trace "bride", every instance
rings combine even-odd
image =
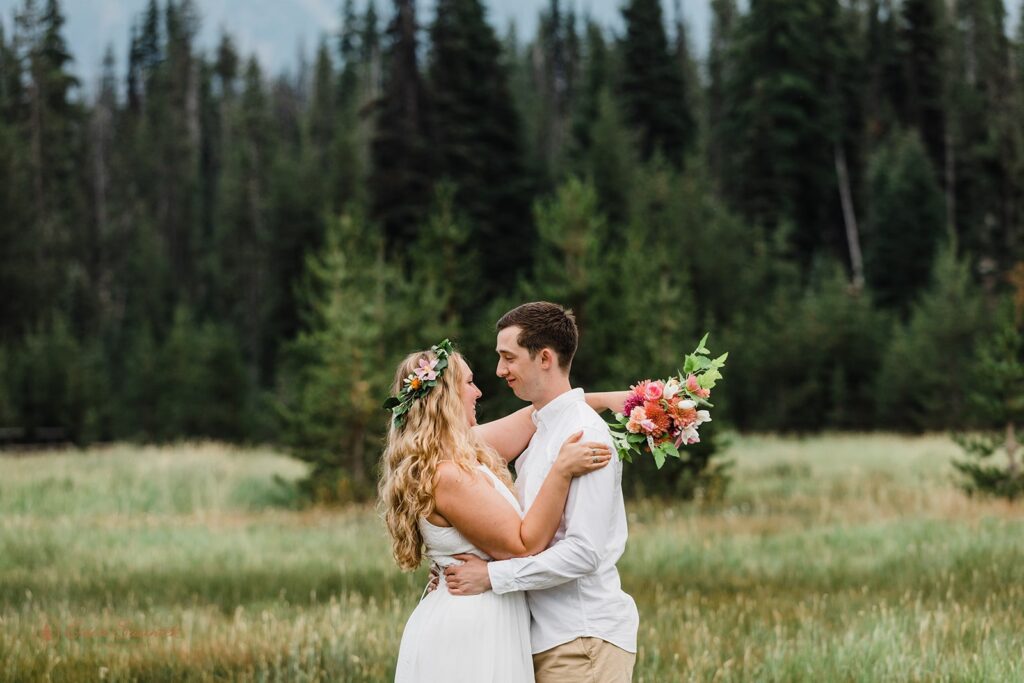
[[[476,402],[482,395],[465,360],[445,341],[429,350],[408,355],[396,372],[392,398],[384,405],[394,413],[384,453],[379,488],[381,505],[397,564],[404,570],[416,570],[424,555],[440,568],[459,563],[452,556],[469,552],[486,560],[528,556],[546,549],[558,528],[571,480],[607,465],[613,455],[604,443],[579,443],[582,432],[567,438],[533,505],[524,516],[514,492],[507,464],[524,450],[535,430],[529,406],[502,419],[481,425],[476,422]],[[422,682],[521,683],[534,680],[530,641],[530,614],[522,591],[499,595],[489,591],[473,596],[454,596],[447,591],[442,573],[439,587],[422,598],[407,622],[401,641],[395,683]],[[624,391],[587,395],[588,404],[599,410],[622,404]],[[472,501],[452,497],[452,488],[466,490],[466,480]]]

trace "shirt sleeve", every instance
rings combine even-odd
[[[500,594],[508,592],[547,589],[595,572],[599,567],[606,554],[613,517],[617,483],[616,468],[622,466],[613,454],[613,461],[601,469],[576,478],[571,483],[564,514],[566,526],[565,536],[547,549],[535,556],[488,562],[488,570],[493,592]],[[582,440],[607,443],[615,452],[608,430],[589,426],[584,429]]]

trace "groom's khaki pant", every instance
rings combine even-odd
[[[533,655],[533,660],[536,683],[627,683],[631,681],[636,655],[620,648],[599,638],[591,637],[581,637],[545,651]]]

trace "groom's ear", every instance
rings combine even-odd
[[[544,347],[539,352],[542,369],[547,370],[557,364],[557,358],[554,352],[549,348]]]

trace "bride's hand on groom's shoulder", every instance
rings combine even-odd
[[[581,442],[584,431],[580,430],[567,438],[561,447],[555,463],[555,469],[568,479],[590,473],[607,465],[611,458],[611,450],[609,446],[601,442]]]

